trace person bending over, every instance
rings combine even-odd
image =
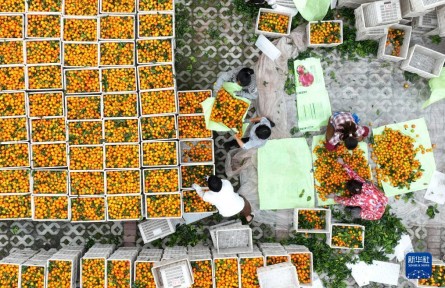
[[[242,87],[242,90],[235,92],[236,96],[242,97],[250,99],[256,99],[258,96],[258,92],[256,83],[256,79],[254,74],[254,70],[249,68],[244,68],[240,69],[236,69],[226,72],[221,73],[217,81],[214,86],[214,95],[218,95],[217,94],[220,89],[225,82],[231,82],[236,83]]]
[[[271,134],[271,128],[275,126],[275,123],[266,117],[257,117],[255,118],[251,118],[250,122],[254,124],[251,129],[249,137],[243,138],[241,139],[236,133],[234,136],[235,139],[224,144],[225,148],[229,150],[234,147],[242,148],[246,150],[254,148],[259,148],[265,145]]]
[[[335,150],[339,143],[343,141],[347,149],[352,150],[356,148],[359,142],[369,135],[369,128],[365,126],[359,126],[358,124],[360,120],[357,115],[352,113],[346,112],[335,112],[330,118],[327,128],[326,135],[326,141],[325,145],[328,150],[331,151]]]
[[[343,162],[343,159],[339,158],[338,161],[343,167],[351,179],[346,184],[346,189],[350,192],[351,196],[350,198],[346,197],[339,197],[331,194],[328,198],[333,198],[336,203],[348,206],[344,209],[351,212],[354,218],[361,218],[365,220],[379,220],[384,214],[388,200],[384,193],[373,184],[365,180],[361,177],[349,166]]]
[[[192,187],[203,200],[217,207],[220,214],[224,217],[230,217],[238,214],[246,220],[247,224],[251,223],[254,217],[251,207],[250,203],[242,196],[237,193],[235,193],[232,185],[229,180],[222,179],[213,175],[207,178],[208,187],[210,191],[205,192],[197,183],[193,184]]]

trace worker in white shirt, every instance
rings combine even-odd
[[[250,203],[242,196],[237,193],[235,193],[232,185],[229,180],[222,179],[213,175],[207,178],[208,186],[210,191],[204,192],[201,187],[197,184],[193,184],[192,187],[203,200],[210,203],[215,206],[216,206],[220,214],[224,217],[230,217],[238,214],[246,220],[247,224],[251,223],[254,217],[251,207]]]
[[[254,124],[251,129],[249,137],[241,138],[236,133],[234,136],[235,139],[231,141],[225,143],[224,146],[228,151],[233,147],[241,148],[246,150],[254,148],[259,148],[265,145],[267,141],[271,134],[271,128],[275,126],[275,123],[266,117],[257,117],[255,118],[251,118],[249,121]]]

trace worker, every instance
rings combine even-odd
[[[358,146],[358,142],[362,141],[369,133],[369,128],[365,126],[359,126],[360,119],[358,117],[355,113],[345,112],[335,112],[330,118],[327,128],[326,135],[326,141],[325,145],[328,150],[331,151],[335,150],[339,143],[343,141],[345,145],[348,150],[353,150]]]
[[[236,83],[242,87],[242,89],[233,93],[237,96],[247,98],[252,100],[258,98],[258,92],[256,83],[256,79],[254,74],[254,70],[250,68],[243,68],[241,69],[236,69],[226,72],[221,73],[218,78],[214,86],[214,95],[217,95],[218,91],[220,90],[224,83],[229,82]]]
[[[266,117],[256,117],[249,120],[250,123],[254,124],[251,129],[249,137],[244,138],[240,138],[238,133],[234,135],[235,140],[230,141],[225,143],[224,146],[228,151],[233,147],[241,148],[246,150],[254,148],[259,148],[265,145],[271,134],[271,128],[275,126],[275,123]]]

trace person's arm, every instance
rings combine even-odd
[[[204,194],[204,192],[203,192],[201,187],[197,184],[194,183],[193,185],[192,183],[192,187],[201,198],[203,198]]]
[[[239,138],[238,134],[234,134],[234,137],[236,141],[240,147],[240,148],[244,148],[244,147],[246,144]]]
[[[334,126],[332,125],[330,121],[331,121],[331,117],[328,122],[326,133],[326,142],[330,141],[330,139],[334,136],[335,130]]]
[[[333,136],[328,140],[326,140],[325,145],[328,151],[332,151],[336,149],[337,144],[340,142],[340,138],[341,134],[340,132],[335,132]]]
[[[356,133],[357,133],[358,139],[356,140],[361,141],[369,135],[370,129],[368,127],[364,126],[359,126]]]
[[[221,73],[216,82],[213,89],[215,94],[214,96],[216,96],[216,94],[221,88],[225,82],[230,82],[236,72],[235,70],[230,70],[232,71],[229,71]]]
[[[210,191],[207,192],[203,194],[205,195],[202,198],[204,201],[209,203],[213,205],[216,205],[218,201],[217,197],[217,193]]]
[[[367,182],[353,170],[348,164],[344,163],[342,159],[340,160],[342,161],[338,160],[338,161],[343,167],[344,169],[347,173],[349,177],[362,183],[363,183]]]
[[[249,121],[252,123],[256,123],[260,122],[263,117],[259,116],[259,117],[250,118]]]

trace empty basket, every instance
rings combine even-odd
[[[381,25],[397,23],[398,21],[402,19],[400,4],[399,0],[392,0],[388,1],[381,1],[373,2],[368,4],[363,7],[363,14],[366,25],[372,27]]]
[[[299,283],[297,273],[295,266],[290,263],[279,263],[281,264],[270,265],[272,266],[262,267],[257,269],[259,284],[261,288],[299,288]]]

